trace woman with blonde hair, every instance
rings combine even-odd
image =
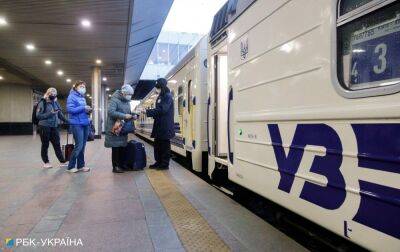
[[[85,94],[86,92],[86,83],[83,81],[77,81],[73,86],[68,97],[67,102],[67,111],[69,115],[70,131],[72,132],[75,144],[73,152],[72,152],[67,171],[73,173],[80,171],[87,172],[91,170],[87,167],[85,167],[85,161],[84,156],[86,144],[88,138],[90,121],[89,120],[89,115],[93,109],[86,104]]]
[[[66,162],[61,150],[60,142],[60,138],[58,126],[59,126],[60,120],[68,124],[68,121],[61,111],[60,105],[57,101],[57,90],[52,87],[47,90],[44,96],[40,101],[37,106],[36,115],[38,122],[39,131],[42,144],[41,149],[41,156],[44,163],[44,168],[53,168],[49,161],[48,154],[48,149],[50,141],[53,146],[56,155],[60,163],[60,166],[66,166]]]

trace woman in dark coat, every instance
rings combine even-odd
[[[162,78],[157,80],[155,87],[159,95],[156,101],[156,105],[155,109],[150,109],[146,111],[147,116],[154,118],[154,122],[151,137],[154,138],[154,157],[156,161],[155,163],[148,168],[160,170],[164,170],[169,169],[169,163],[171,152],[171,145],[170,140],[175,136],[174,121],[174,104],[172,95],[167,85],[167,80]]]
[[[123,173],[122,164],[122,160],[124,152],[124,149],[127,145],[128,135],[117,135],[112,133],[112,129],[114,125],[117,120],[122,120],[129,121],[134,119],[131,113],[130,103],[133,93],[133,88],[129,85],[123,85],[121,89],[116,91],[112,96],[109,102],[108,109],[108,113],[106,126],[105,141],[105,147],[112,148],[112,164],[114,173]]]

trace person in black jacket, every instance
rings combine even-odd
[[[164,170],[169,168],[169,163],[171,152],[171,145],[170,140],[175,136],[174,123],[174,104],[172,95],[167,85],[167,80],[163,78],[157,80],[155,87],[156,91],[159,95],[156,101],[156,107],[153,109],[148,109],[146,112],[147,116],[154,118],[154,122],[151,137],[154,138],[154,157],[156,162],[148,168],[153,169]]]

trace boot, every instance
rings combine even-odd
[[[163,164],[158,166],[154,169],[159,170],[168,170],[169,168],[169,164]]]
[[[155,163],[151,165],[150,164],[149,169],[157,169],[158,166],[160,166],[156,163]]]
[[[113,173],[124,173],[124,172],[120,167],[116,166],[113,168]]]

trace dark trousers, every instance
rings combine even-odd
[[[66,162],[65,161],[61,148],[60,143],[60,138],[58,128],[40,126],[39,128],[40,136],[42,144],[41,149],[41,157],[44,163],[49,163],[48,153],[49,143],[51,142],[58,160],[62,163]]]
[[[123,161],[124,149],[126,148],[122,147],[113,147],[112,150],[112,165],[114,169],[116,167],[123,168],[122,159]]]
[[[156,139],[155,138],[154,145],[154,157],[156,161],[156,165],[160,167],[168,167],[171,155],[171,145],[170,140]]]

